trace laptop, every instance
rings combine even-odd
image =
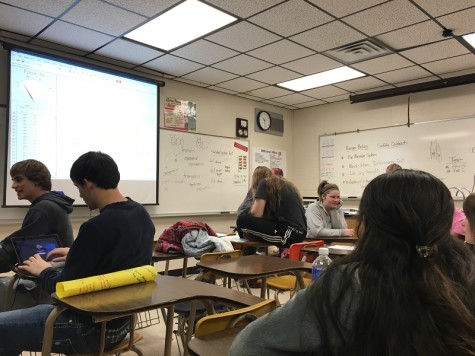
[[[28,259],[33,255],[38,254],[45,260],[48,253],[54,249],[62,246],[57,234],[51,234],[49,235],[41,235],[22,237],[12,237],[11,242],[17,258],[17,264],[11,268],[13,271],[23,277],[24,275],[32,277],[27,272],[20,269],[16,266],[23,264],[24,261]]]

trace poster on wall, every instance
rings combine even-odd
[[[167,97],[165,101],[164,112],[164,127],[169,128],[187,131],[196,131],[196,103],[194,102]]]
[[[286,169],[286,154],[285,150],[274,149],[266,148],[252,147],[252,171],[258,166],[265,166],[271,168],[269,169],[276,168],[280,168],[283,172],[285,177]]]

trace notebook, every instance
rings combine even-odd
[[[53,249],[61,246],[60,240],[56,234],[52,234],[50,235],[40,235],[24,237],[12,237],[11,240],[15,253],[17,257],[17,264],[22,264],[26,260],[33,255],[38,254],[45,260],[47,255]],[[19,274],[25,273],[27,272],[19,270],[15,265],[12,270]]]

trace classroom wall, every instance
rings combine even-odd
[[[207,134],[230,137],[235,137],[235,118],[248,118],[250,127],[249,136],[250,146],[278,149],[286,151],[288,157],[293,157],[293,112],[289,110],[263,103],[256,102],[245,98],[237,97],[187,84],[162,78],[154,77],[165,81],[166,85],[160,89],[160,126],[163,127],[163,110],[165,97],[169,97],[197,102],[197,132]],[[157,232],[157,237],[167,227],[181,219],[190,218],[207,222],[211,227],[220,232],[228,232],[231,225],[235,225],[235,214],[228,214],[223,216],[218,215],[153,217]],[[1,48],[0,53],[0,172],[0,194],[3,194],[4,146],[6,122],[4,107],[7,103],[7,88],[8,82],[6,66],[8,57],[6,51]],[[258,132],[254,132],[254,113],[255,107],[283,115],[284,124],[284,136],[277,136]],[[0,239],[17,228],[26,212],[25,208],[0,208]],[[89,217],[91,212],[86,208],[76,208],[72,216],[74,227],[76,231],[81,223]],[[289,179],[293,179],[293,159],[287,159],[286,175]],[[188,197],[176,197],[182,199],[185,205]],[[135,74],[152,77],[151,75],[136,72]],[[111,68],[120,69],[110,65]],[[6,189],[10,189],[9,184]],[[67,57],[70,55],[62,54]]]
[[[292,160],[294,164],[294,181],[301,190],[303,196],[317,196],[317,188],[319,181],[319,135],[385,126],[408,123],[408,107],[410,122],[423,122],[475,115],[475,84],[461,86],[412,94],[408,106],[408,99],[407,95],[354,104],[345,101],[299,110],[294,113],[294,138],[295,142]],[[344,202],[345,207],[357,207],[359,200],[351,199]],[[461,206],[461,201],[456,201],[456,206]],[[345,191],[340,193],[345,196]]]

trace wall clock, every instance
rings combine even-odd
[[[256,118],[258,127],[262,130],[265,131],[269,130],[271,126],[271,118],[270,114],[266,111],[260,111],[257,115],[257,117]]]

